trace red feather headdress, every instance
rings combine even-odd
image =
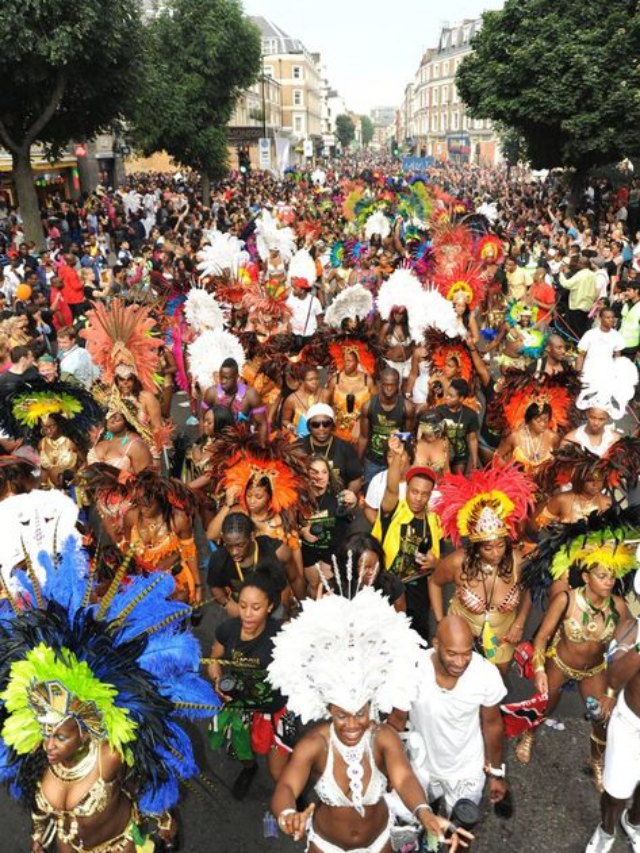
[[[435,277],[435,282],[438,289],[443,296],[450,301],[454,301],[458,295],[463,294],[471,310],[475,309],[482,300],[485,283],[482,277],[482,270],[480,266],[464,262],[438,272]]]
[[[446,274],[456,267],[467,263],[471,259],[473,243],[473,234],[465,225],[447,224],[441,226],[435,231],[433,239],[433,248],[439,271]]]
[[[467,476],[456,474],[445,475],[438,483],[438,495],[433,505],[434,511],[438,513],[444,530],[455,546],[459,547],[465,542],[485,542],[507,537],[515,540],[518,535],[518,525],[534,510],[534,484],[515,463],[504,466],[490,465]]]
[[[477,260],[482,263],[501,263],[505,255],[503,243],[496,235],[488,234],[478,241],[474,250],[474,254]]]
[[[348,352],[353,352],[358,360],[359,365],[368,376],[373,377],[377,371],[378,361],[376,353],[368,346],[367,342],[351,337],[343,337],[329,342],[329,353],[333,364],[336,370],[340,372],[344,370],[345,361],[345,354]]]
[[[264,284],[245,293],[242,303],[245,308],[252,313],[261,314],[276,320],[282,320],[291,316],[292,311],[286,301],[290,290],[284,282],[273,280],[268,280]]]

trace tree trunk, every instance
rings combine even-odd
[[[209,175],[203,172],[201,176],[201,185],[202,189],[203,203],[204,207],[209,208],[211,207],[211,180]]]
[[[13,169],[13,177],[16,188],[20,212],[23,222],[25,241],[35,241],[37,249],[44,250],[45,246],[45,240],[38,198],[35,186],[30,156],[31,150],[29,146],[27,149],[12,153]]]
[[[576,169],[571,178],[570,185],[570,190],[566,215],[571,218],[575,217],[576,210],[579,204],[587,175],[587,169]]]

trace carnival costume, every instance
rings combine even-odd
[[[594,408],[602,409],[614,420],[619,420],[625,416],[628,405],[633,398],[638,380],[638,370],[634,362],[625,357],[621,356],[609,360],[604,358],[588,359],[582,375],[582,381],[583,387],[576,404],[579,410]]]
[[[198,384],[203,393],[209,388],[215,384],[216,376],[220,370],[223,362],[229,358],[233,359],[241,370],[245,362],[245,353],[241,343],[231,332],[222,329],[215,331],[208,331],[201,334],[193,342],[188,345],[188,352],[190,372],[193,378]]]
[[[115,381],[117,377],[124,378],[136,377],[144,390],[156,396],[158,390],[157,373],[159,362],[159,349],[162,345],[162,339],[154,335],[155,322],[148,308],[138,305],[126,305],[120,298],[114,298],[109,306],[101,303],[94,303],[94,308],[87,312],[87,327],[79,333],[86,341],[86,348],[101,372],[101,381],[95,385],[94,397],[110,412],[119,412],[147,443],[155,459],[169,443],[173,426],[169,420],[157,428],[152,428],[136,397],[128,400],[121,395]],[[138,410],[135,416],[131,404]]]
[[[402,268],[394,271],[380,288],[377,299],[377,309],[384,322],[391,322],[394,308],[404,308],[408,319],[412,314],[420,311],[423,290],[421,282],[411,270],[406,268]],[[387,364],[398,371],[402,379],[408,377],[411,366],[411,352],[398,363],[385,358]],[[409,348],[412,343],[410,336],[407,340],[399,340],[392,334],[387,339],[389,347],[400,346],[404,355],[406,356],[405,348]]]
[[[531,481],[515,463],[503,466],[490,465],[469,475],[448,474],[438,481],[438,493],[432,508],[439,516],[445,533],[457,548],[503,539],[518,540],[518,526],[532,511],[534,504],[534,489]],[[515,622],[520,601],[520,579],[513,568],[510,574],[511,585],[499,609],[492,605],[496,582],[495,576],[490,590],[482,573],[483,596],[465,585],[458,586],[449,608],[449,614],[459,615],[467,622],[472,632],[481,644],[485,656],[494,663],[501,663],[512,659],[514,647],[511,643],[500,642]]]
[[[475,264],[459,263],[453,266],[449,266],[435,276],[435,283],[440,293],[448,300],[454,302],[459,295],[464,298],[470,310],[475,310],[482,301],[484,282],[481,276],[482,269]]]
[[[21,589],[19,601],[13,594],[0,603],[0,704],[0,779],[9,785],[10,792],[33,810],[34,840],[46,846],[56,836],[75,853],[118,853],[133,842],[141,848],[145,840],[140,827],[141,817],[153,817],[161,827],[166,812],[178,803],[179,784],[198,773],[190,740],[180,721],[212,715],[220,704],[210,685],[199,676],[200,648],[190,632],[177,630],[192,609],[168,600],[174,585],[171,577],[137,578],[121,586],[127,563],[122,564],[100,604],[91,603],[94,578],[83,553],[67,542],[59,559],[47,553],[40,558],[45,580],[39,583],[32,565],[16,573]],[[41,783],[47,767],[42,746],[66,721],[75,720],[80,732],[89,734],[89,755],[70,769],[61,764],[47,766],[55,777],[81,780],[99,765],[101,748],[105,742],[121,759],[122,794],[131,799],[130,817],[118,835],[88,850],[83,844],[81,819],[97,814],[108,805],[113,784],[99,778],[77,807],[67,811],[54,807],[45,796]],[[30,788],[30,780],[39,775],[35,791]]]
[[[327,594],[319,600],[303,602],[301,614],[283,627],[274,640],[273,660],[268,669],[270,682],[288,698],[287,706],[305,722],[326,719],[332,704],[351,714],[356,714],[369,704],[373,721],[379,712],[390,712],[394,707],[407,711],[417,695],[422,641],[412,629],[405,614],[397,612],[381,593],[369,587],[362,588],[349,555],[344,575],[335,567],[334,573],[340,594]],[[388,780],[377,766],[372,748],[373,726],[368,729],[355,747],[346,748],[330,725],[326,767],[315,787],[322,807],[352,808],[362,817],[366,806],[374,806],[384,798]],[[325,853],[342,853],[341,849],[318,834],[310,821],[307,828],[309,842]],[[344,794],[336,781],[334,767],[336,752],[346,764],[350,793]],[[364,850],[375,851],[383,849],[389,838],[389,826]],[[372,775],[365,791],[362,782],[367,761]],[[352,599],[345,597],[355,591]]]
[[[283,262],[288,263],[291,259],[295,250],[295,238],[291,227],[278,227],[278,223],[268,210],[263,209],[256,221],[256,245],[260,258],[264,261],[268,260],[270,250],[278,250]]]

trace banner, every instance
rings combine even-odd
[[[260,138],[258,146],[259,150],[259,168],[262,170],[268,170],[271,166],[271,141],[267,138]]]
[[[275,140],[277,164],[278,171],[283,174],[285,170],[290,164],[291,142],[288,138],[276,137]]]
[[[432,156],[425,157],[407,156],[402,159],[402,169],[407,172],[411,171],[416,172],[421,172],[432,167],[434,161]]]

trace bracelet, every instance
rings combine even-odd
[[[490,763],[487,769],[487,775],[494,778],[498,778],[502,779],[506,778],[506,766],[504,762],[499,768],[494,768]]]
[[[539,666],[534,668],[534,674],[541,673],[541,672],[545,674],[546,670],[544,666]]]
[[[532,663],[535,671],[546,668],[544,666],[546,659],[546,650],[538,648],[536,648],[533,653],[532,658]]]
[[[277,820],[279,825],[280,824],[281,824],[282,819],[287,816],[291,814],[296,814],[296,810],[292,808],[287,808],[280,812],[280,813]]]
[[[432,813],[432,810],[428,803],[424,802],[417,805],[412,811],[413,817],[417,817],[418,813],[423,810],[427,810]]]
[[[617,692],[614,688],[610,687],[607,687],[605,692],[605,696],[612,699],[616,699],[617,697]]]

